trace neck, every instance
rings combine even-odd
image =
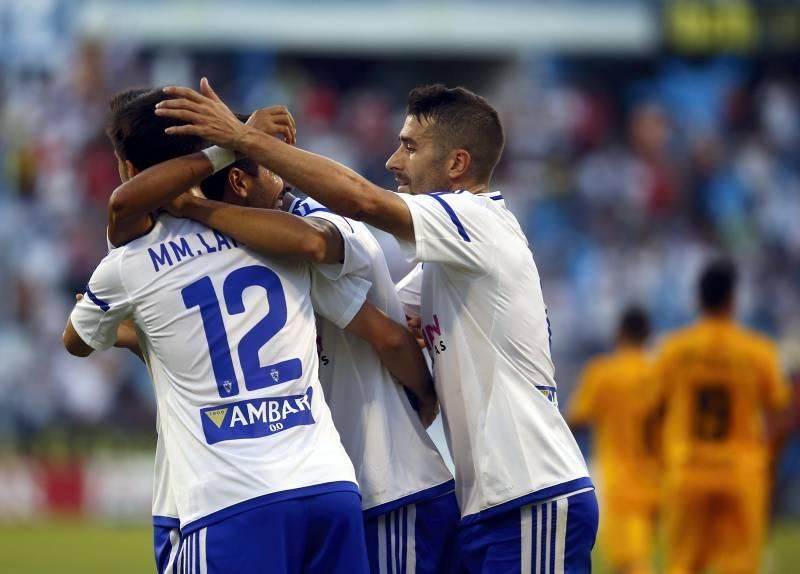
[[[705,311],[703,313],[703,318],[707,320],[718,321],[724,321],[731,320],[733,316],[732,310],[727,309],[723,309],[725,310]]]
[[[639,351],[643,349],[643,345],[627,340],[619,340],[616,347],[618,351]]]
[[[490,191],[490,187],[489,182],[477,183],[474,182],[470,183],[464,182],[459,183],[453,183],[450,187],[450,191],[464,190],[470,193],[476,194],[485,193]]]

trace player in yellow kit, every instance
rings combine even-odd
[[[652,364],[646,353],[645,346],[650,330],[647,315],[639,308],[631,308],[623,314],[618,328],[616,350],[594,360],[587,365],[569,409],[568,418],[573,428],[591,424],[595,432],[594,443],[600,466],[600,499],[601,509],[600,538],[603,551],[615,572],[627,574],[645,574],[652,571],[652,553],[658,497],[658,424],[657,389],[654,384]]]
[[[782,378],[776,348],[769,340],[737,324],[734,319],[736,271],[731,262],[722,260],[711,263],[703,272],[698,285],[702,317],[696,324],[672,334],[665,341],[657,363],[658,378],[665,409],[664,429],[665,499],[664,511],[668,574],[697,573],[711,566],[718,574],[759,572],[767,512],[769,451],[765,427],[765,416],[783,405],[789,391]]]

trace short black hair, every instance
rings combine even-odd
[[[624,310],[619,321],[618,332],[619,336],[629,341],[640,344],[645,343],[651,332],[651,327],[649,317],[647,313],[642,307],[636,306],[630,306]]]
[[[232,164],[224,168],[210,176],[201,182],[201,189],[204,195],[209,199],[217,201],[221,201],[223,197],[230,171],[234,168],[238,168],[249,175],[254,177],[258,175],[258,163],[247,157],[243,157]],[[250,116],[246,114],[236,113],[236,117],[245,124]]]
[[[154,112],[156,103],[170,98],[160,88],[156,89],[133,88],[119,93],[111,98],[106,133],[120,158],[131,162],[140,171],[167,160],[199,151],[205,146],[203,139],[193,136],[166,135],[164,131],[167,127],[183,124],[179,121],[158,116]]]
[[[407,103],[407,114],[420,121],[425,120],[434,124],[438,131],[437,140],[449,150],[461,148],[469,151],[472,161],[470,170],[476,178],[489,180],[501,156],[504,145],[504,137],[503,128],[497,111],[482,97],[463,87],[449,88],[442,84],[435,84],[415,88],[409,93]]]
[[[727,258],[720,258],[712,261],[706,265],[700,276],[698,291],[701,309],[708,312],[726,311],[732,303],[738,280],[738,275],[736,267],[733,261]]]
[[[239,168],[250,176],[257,177],[259,165],[253,160],[248,157],[243,157],[232,164],[224,168],[208,177],[201,182],[200,186],[203,193],[208,199],[219,201],[223,198],[228,178],[230,171],[234,168]]]

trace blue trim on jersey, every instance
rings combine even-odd
[[[182,536],[188,535],[192,532],[240,513],[257,507],[279,502],[334,492],[353,492],[360,497],[360,493],[356,484],[348,481],[338,481],[325,483],[271,493],[240,502],[207,515],[185,525],[181,530]]]
[[[504,200],[503,196],[501,195],[496,195],[498,196],[494,196],[490,197],[491,200],[496,201],[500,201]]]
[[[180,528],[180,522],[178,518],[164,516],[154,515],[153,514],[152,521],[153,526],[161,527],[166,528]]]
[[[365,510],[363,512],[365,521],[371,519],[377,516],[391,512],[401,507],[427,500],[434,499],[454,491],[455,487],[455,481],[451,479],[446,482],[436,486],[419,491]]]
[[[320,212],[330,213],[338,216],[345,222],[353,233],[355,233],[354,229],[346,217],[337,214],[330,209],[325,207],[320,207],[312,209],[308,209],[308,207],[305,203],[306,200],[296,200],[290,209],[291,213],[300,217],[303,218],[310,216],[315,213]],[[301,208],[307,208],[301,212]]]
[[[508,511],[514,508],[535,503],[539,501],[558,496],[567,495],[586,488],[594,488],[591,478],[587,476],[551,486],[539,490],[515,499],[510,500],[500,504],[470,515],[464,516],[461,521],[461,526],[466,526],[485,519]]]
[[[441,196],[450,193],[448,192],[439,192],[428,194],[427,195],[440,203],[456,227],[460,236],[464,241],[469,242],[471,241],[464,227],[458,218],[451,206],[444,201]]]
[[[86,287],[86,294],[91,301],[96,305],[103,311],[106,312],[110,309],[110,305],[106,302],[98,298],[90,289],[88,285]]]

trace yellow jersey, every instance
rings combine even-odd
[[[788,386],[784,384],[776,348],[771,341],[729,320],[719,319],[703,319],[694,325],[676,332],[665,339],[656,367],[658,385],[665,410],[663,435],[664,459],[667,471],[712,486],[723,481],[763,472],[768,461],[768,445],[765,424],[765,413],[783,406],[788,398]]]
[[[594,431],[594,449],[599,461],[600,481],[605,497],[633,502],[650,503],[658,498],[658,450],[659,441],[657,388],[654,384],[652,363],[644,351],[634,348],[623,348],[617,351],[591,361],[586,367],[570,404],[568,415],[571,423],[577,425],[591,424]]]

